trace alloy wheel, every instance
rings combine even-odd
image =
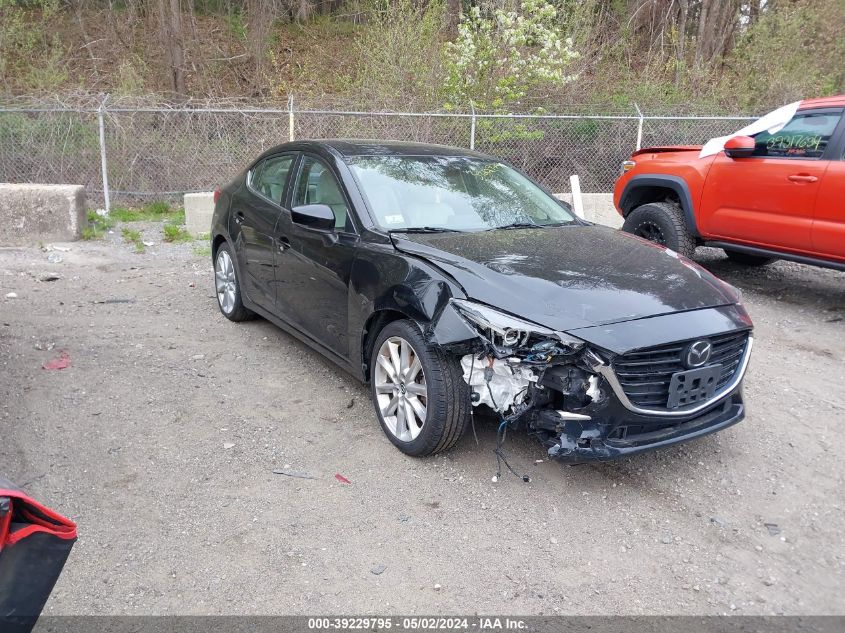
[[[392,337],[385,340],[379,349],[373,378],[377,402],[383,421],[390,432],[398,439],[405,442],[410,442],[417,438],[425,423],[427,412],[427,389],[425,375],[418,355],[410,343],[401,337]]]
[[[646,221],[639,224],[635,229],[634,234],[650,241],[665,245],[666,243],[666,238],[660,226],[653,222]]]
[[[218,301],[221,309],[227,315],[232,313],[235,307],[236,293],[237,289],[234,266],[232,260],[227,250],[221,250],[216,258],[215,271],[215,281]]]

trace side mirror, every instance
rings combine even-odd
[[[335,227],[335,215],[331,208],[325,204],[310,204],[293,207],[291,211],[291,218],[293,223],[297,224],[310,229],[322,231],[333,231]]]
[[[727,156],[733,159],[750,157],[753,153],[755,149],[755,140],[748,136],[735,136],[725,142],[724,149],[726,156]]]

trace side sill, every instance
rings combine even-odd
[[[721,248],[747,254],[786,260],[804,264],[845,271],[845,262],[834,261],[810,256],[795,254],[787,252],[721,241],[705,241],[704,245],[708,247]]]

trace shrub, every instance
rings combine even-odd
[[[527,95],[534,87],[544,84],[569,82],[574,78],[566,73],[570,63],[579,55],[573,50],[572,40],[561,36],[556,6],[546,0],[524,0],[520,11],[484,6],[473,6],[461,20],[456,41],[447,43],[444,51],[446,71],[446,92],[453,104],[473,102],[478,107],[500,111]]]

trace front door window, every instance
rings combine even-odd
[[[772,134],[765,132],[760,133],[755,136],[755,150],[752,156],[763,157],[798,158],[807,159],[818,159],[822,158],[841,116],[839,112],[814,113],[810,111],[796,114],[789,123],[776,133]]]
[[[331,208],[335,216],[335,229],[341,232],[352,232],[353,230],[345,198],[338,182],[331,170],[324,163],[307,155],[304,159],[294,195],[292,206],[311,204],[325,204]]]

